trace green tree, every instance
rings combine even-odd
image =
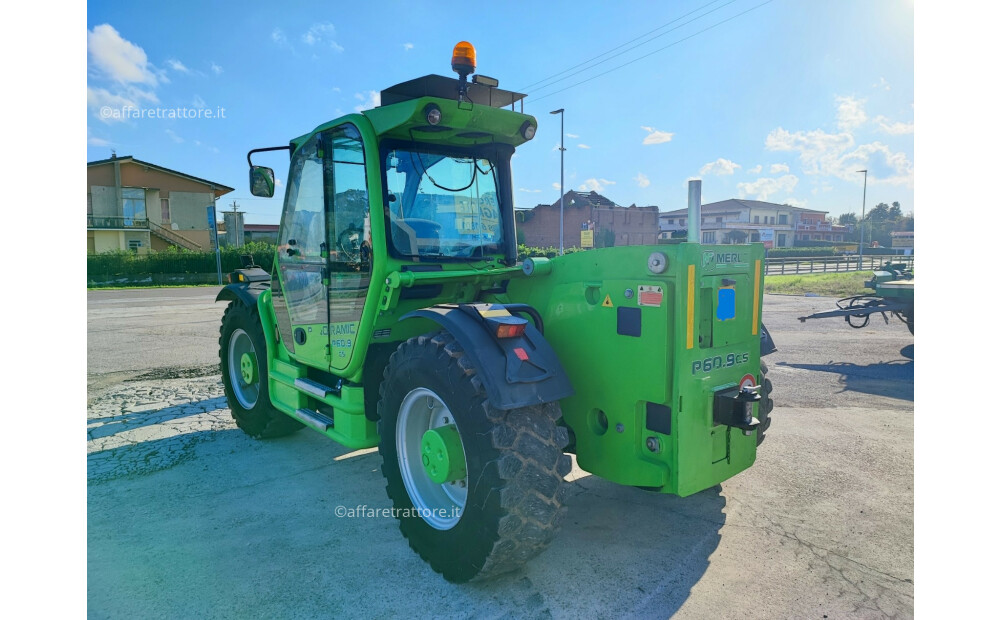
[[[853,212],[841,214],[838,218],[838,223],[841,225],[852,225],[857,224],[858,220],[857,214]]]
[[[894,220],[898,220],[902,217],[902,213],[899,201],[897,201],[892,203],[892,206],[889,210],[889,219]]]
[[[865,222],[883,222],[891,219],[889,214],[890,208],[886,203],[879,203],[865,215]]]

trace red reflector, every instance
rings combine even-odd
[[[508,338],[519,337],[524,333],[526,324],[522,323],[523,324],[502,324],[498,325],[496,334],[498,338]]]
[[[515,348],[514,351],[518,358],[522,361],[526,361],[530,358],[523,348]]]

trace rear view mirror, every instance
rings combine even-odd
[[[250,186],[252,195],[259,197],[265,197],[269,198],[274,196],[275,180],[273,169],[262,166],[251,166],[250,173]]]

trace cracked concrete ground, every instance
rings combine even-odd
[[[780,350],[768,358],[777,402],[771,429],[753,468],[714,488],[684,499],[622,487],[573,468],[567,520],[552,546],[520,572],[483,584],[454,586],[433,573],[408,547],[392,518],[336,518],[336,506],[388,508],[378,454],[371,450],[352,452],[306,429],[282,440],[254,441],[235,428],[225,402],[215,360],[221,304],[213,304],[215,288],[89,292],[88,521],[88,614],[95,618],[147,617],[302,618],[347,615],[377,616],[542,617],[904,618],[913,616],[913,339],[900,323],[876,324],[858,332],[833,319],[800,325],[795,317],[832,306],[832,299],[767,296],[764,316]],[[155,343],[157,347],[140,356],[134,349]]]

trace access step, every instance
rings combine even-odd
[[[306,378],[297,378],[294,382],[294,387],[302,391],[310,394],[320,399],[325,399],[329,394],[340,395],[341,389],[339,386],[335,388],[327,386],[313,380]]]
[[[295,411],[295,415],[305,424],[321,432],[325,432],[334,426],[334,421],[325,415],[309,409],[301,408]]]

